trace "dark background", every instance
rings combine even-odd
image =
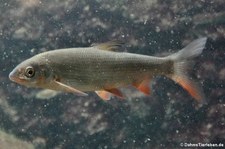
[[[97,0],[66,0],[62,1],[56,0],[0,0],[0,50],[1,54],[0,67],[0,129],[5,132],[29,143],[20,142],[21,146],[16,141],[6,142],[4,136],[0,135],[0,146],[7,148],[13,147],[22,148],[60,148],[97,148],[101,149],[120,148],[138,148],[142,149],[155,148],[181,148],[180,143],[225,143],[225,32],[225,1],[221,0],[198,1],[194,0],[187,1],[173,0]],[[162,76],[156,77],[152,83],[152,96],[145,96],[136,92],[132,89],[125,90],[130,96],[125,100],[119,100],[115,98],[107,102],[102,101],[94,92],[90,92],[88,97],[81,97],[71,94],[60,94],[48,100],[34,98],[39,89],[30,89],[9,81],[8,74],[15,66],[24,60],[40,52],[61,48],[88,46],[94,43],[99,43],[111,40],[121,40],[126,44],[121,51],[150,55],[165,55],[179,50],[193,40],[202,37],[208,37],[208,41],[202,55],[198,57],[191,73],[201,83],[207,99],[207,105],[199,106],[187,92],[174,82]]]

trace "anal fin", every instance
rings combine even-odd
[[[150,95],[150,79],[145,79],[147,80],[144,80],[140,82],[134,82],[132,85],[138,89],[140,91],[147,95]]]
[[[123,94],[122,93],[119,89],[115,88],[111,88],[113,89],[106,89],[106,91],[107,91],[118,97],[123,98],[124,98]]]

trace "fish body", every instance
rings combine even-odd
[[[151,78],[155,75],[162,74],[167,74],[172,73],[172,62],[169,62],[169,60],[141,55],[126,53],[120,53],[108,51],[102,51],[98,49],[92,48],[81,49],[79,48],[77,49],[65,49],[48,52],[43,55],[39,55],[35,58],[31,60],[38,59],[43,61],[47,59],[49,64],[47,65],[52,69],[52,73],[63,83],[67,84],[76,88],[82,91],[91,91],[95,90],[115,88],[131,84],[136,81],[142,81],[143,78]]]
[[[171,55],[164,57],[156,57],[130,53],[109,51],[120,45],[115,42],[110,42],[98,45],[92,47],[76,48],[62,49],[54,50],[38,54],[26,60],[20,64],[10,73],[9,78],[13,81],[26,86],[44,88],[60,91],[73,92],[83,95],[88,95],[83,92],[91,91],[95,91],[101,98],[106,100],[110,98],[111,94],[124,98],[119,88],[132,85],[141,91],[146,94],[150,94],[150,88],[149,83],[154,76],[160,75],[164,75],[172,79],[177,82],[189,92],[193,97],[199,101],[202,101],[204,97],[203,93],[196,83],[192,81],[186,74],[189,62],[192,58],[201,54],[206,42],[206,38],[201,38],[194,41],[180,51]]]

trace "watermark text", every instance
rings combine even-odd
[[[225,147],[225,145],[222,143],[180,143],[180,146],[183,147],[222,147],[220,148]]]

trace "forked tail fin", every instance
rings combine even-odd
[[[201,38],[194,41],[189,44],[184,48],[178,52],[168,56],[168,58],[174,61],[174,72],[170,77],[176,82],[180,85],[186,90],[187,90],[190,95],[198,101],[198,102],[203,103],[205,102],[205,97],[202,89],[198,84],[198,83],[191,78],[188,74],[188,70],[191,66],[191,64],[193,65],[191,60],[195,57],[201,54],[205,46],[207,39],[208,38]]]

